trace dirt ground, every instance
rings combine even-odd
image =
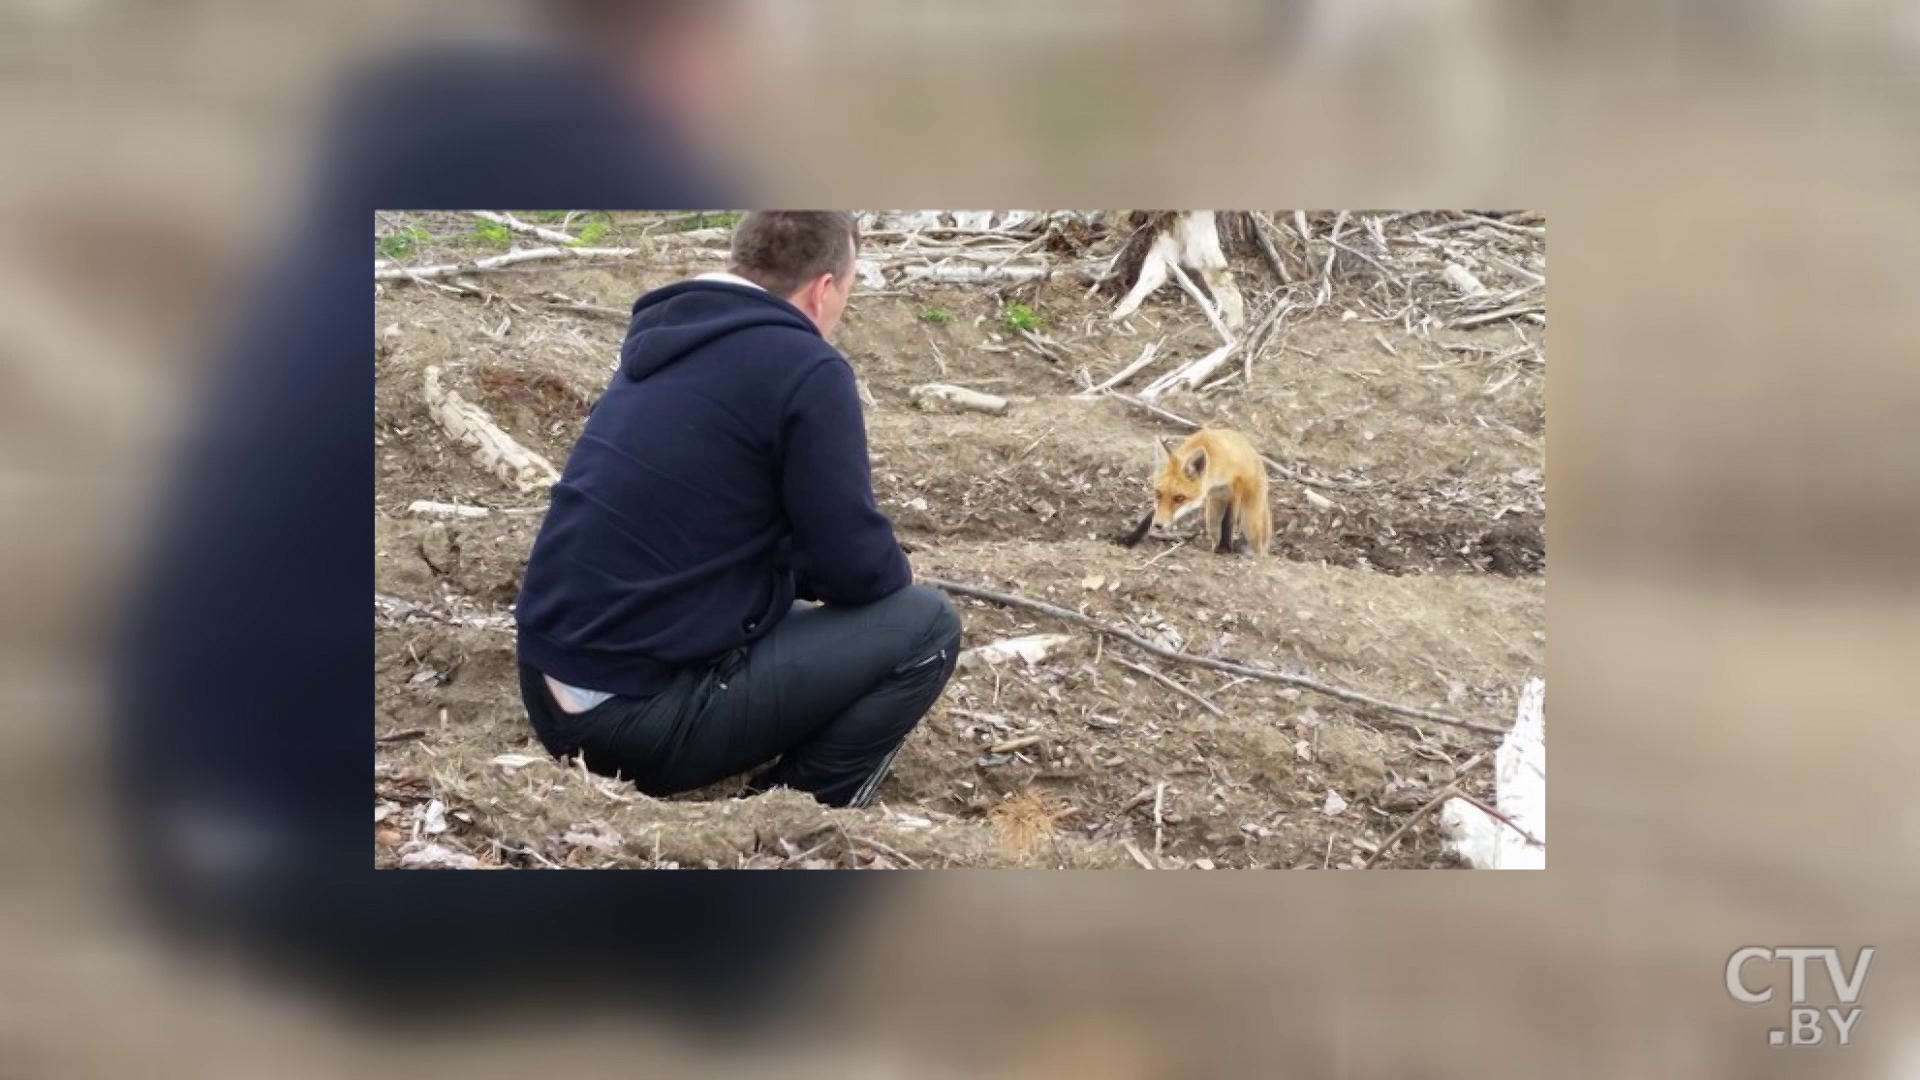
[[[436,613],[375,612],[375,863],[385,868],[430,844],[501,867],[1355,867],[1493,739],[1447,727],[1407,724],[1309,692],[1165,662],[1037,614],[960,599],[968,647],[1023,633],[1071,633],[1073,644],[1041,662],[966,667],[909,741],[870,809],[831,812],[788,792],[741,801],[720,787],[661,801],[552,761],[532,738],[518,699],[510,610],[544,504],[475,467],[425,412],[420,388],[426,366],[559,468],[611,372],[630,302],[644,290],[723,265],[719,247],[661,242],[644,215],[612,215],[598,244],[651,246],[650,254],[612,262],[539,263],[464,279],[464,295],[416,282],[386,283],[375,298],[375,591]],[[1333,302],[1290,324],[1241,382],[1165,397],[1160,405],[1195,421],[1239,427],[1271,458],[1313,479],[1333,507],[1315,506],[1299,484],[1274,480],[1274,557],[1214,556],[1192,541],[1112,542],[1144,510],[1156,439],[1180,430],[1119,400],[1074,398],[1161,340],[1163,356],[1198,357],[1218,341],[1190,300],[1168,287],[1119,327],[1105,321],[1114,299],[1058,279],[1009,287],[942,286],[857,293],[836,340],[864,382],[876,490],[921,574],[1011,592],[1082,611],[1186,651],[1302,675],[1490,724],[1510,724],[1521,684],[1545,671],[1544,365],[1509,359],[1518,332],[1539,342],[1545,331],[1503,323],[1424,336]],[[504,252],[464,214],[382,214],[375,235],[416,229],[404,260],[416,266]],[[936,380],[1013,398],[1005,415],[921,411],[908,392]],[[1421,822],[1377,863],[1388,868],[1452,866],[1431,821]],[[1067,355],[1050,361],[1012,337],[1003,322],[1007,303],[1029,305]],[[415,499],[492,507],[487,518],[439,518],[408,512]],[[1252,310],[1261,310],[1272,279],[1254,263],[1238,270]],[[1215,703],[1221,717],[1121,662],[1145,665]],[[1478,769],[1464,788],[1488,798],[1491,772]],[[555,306],[572,301],[612,310],[600,314]]]

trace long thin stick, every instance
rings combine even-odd
[[[1450,797],[1459,793],[1458,789],[1470,770],[1478,765],[1490,755],[1484,752],[1476,755],[1460,768],[1455,779],[1445,787],[1427,803],[1413,813],[1368,857],[1362,868],[1369,869],[1414,825]]]
[[[1141,674],[1186,697],[1216,716],[1224,718],[1227,714],[1216,705],[1201,695],[1170,678],[1143,665],[1137,664],[1116,656],[1110,659],[1115,663]]]
[[[1516,823],[1508,816],[1492,806],[1465,791],[1455,793],[1458,797],[1478,808],[1494,819],[1510,827],[1531,845],[1544,848],[1545,843]]]
[[[1538,236],[1545,236],[1547,231],[1545,227],[1537,227],[1523,226],[1476,214],[1467,214],[1468,219],[1478,224],[1488,225],[1508,231],[1523,235]]]
[[[870,838],[846,832],[843,828],[842,834],[849,842],[865,846],[883,855],[898,861],[908,867],[915,869],[924,869],[919,863],[904,854],[885,844]]]
[[[1293,280],[1278,252],[1277,248],[1268,232],[1269,228],[1278,230],[1259,212],[1248,212],[1252,223],[1254,236],[1264,258],[1282,283],[1288,285],[1293,284]]]
[[[1120,385],[1154,362],[1157,357],[1161,342],[1153,342],[1145,346],[1140,357],[1122,369],[1104,382],[1088,389],[1074,396],[1083,399],[1096,397],[1108,390]]]
[[[1226,345],[1231,345],[1235,339],[1224,323],[1214,304],[1199,289],[1175,260],[1167,260],[1167,268],[1179,286],[1189,294]]]
[[[1340,233],[1348,217],[1349,211],[1341,210],[1337,215],[1329,237],[1327,255],[1321,277],[1321,286],[1316,302],[1316,306],[1325,304],[1331,297],[1331,272],[1340,247],[1338,243]]]
[[[1320,681],[1189,654],[1164,647],[1107,622],[1047,603],[978,587],[931,578],[920,578],[921,582],[955,595],[966,596],[1006,606],[1027,609],[1078,624],[1167,660],[1226,672],[1251,678],[1298,687],[1330,697],[1382,711],[1489,735],[1504,735],[1507,729],[1464,720],[1445,714],[1400,704]]]

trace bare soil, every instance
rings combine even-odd
[[[376,865],[431,842],[490,866],[867,867],[1009,866],[1287,868],[1356,866],[1491,739],[1445,727],[1403,724],[1311,693],[1163,662],[1031,613],[961,600],[968,647],[1023,633],[1070,632],[1075,643],[1039,664],[964,669],[903,751],[874,808],[831,812],[791,793],[732,799],[727,786],[660,801],[550,760],[532,738],[519,702],[509,615],[545,498],[518,494],[467,460],[425,413],[419,389],[428,364],[517,439],[561,465],[612,370],[625,320],[557,308],[552,295],[624,312],[642,291],[722,264],[708,249],[656,242],[639,217],[614,217],[602,244],[658,244],[658,254],[609,263],[540,263],[463,280],[479,296],[392,282],[375,299],[375,592],[480,619],[472,625],[376,615],[375,728],[375,746]],[[1488,723],[1510,723],[1519,686],[1545,670],[1544,367],[1502,357],[1517,341],[1511,324],[1414,335],[1402,322],[1348,318],[1337,301],[1291,325],[1242,380],[1159,403],[1182,417],[1243,429],[1270,458],[1317,479],[1333,510],[1314,506],[1297,483],[1274,481],[1274,557],[1214,556],[1192,542],[1152,541],[1128,550],[1111,541],[1144,511],[1156,439],[1181,431],[1118,400],[1074,398],[1159,340],[1167,363],[1207,352],[1218,340],[1188,299],[1166,288],[1123,327],[1105,322],[1111,301],[1065,281],[1011,289],[940,287],[857,296],[836,338],[865,385],[876,491],[923,574],[1021,594],[1092,614],[1184,650],[1305,675]],[[429,233],[405,259],[419,265],[499,253],[462,214],[381,214],[376,234],[407,226]],[[1006,415],[921,411],[908,392],[928,381],[952,382],[1013,398]],[[1016,300],[1036,310],[1068,356],[1046,360],[1003,327],[1003,304]],[[1379,866],[1449,866],[1430,821],[1411,831]],[[432,518],[408,512],[415,499],[493,507],[487,518]],[[1221,717],[1116,661],[1146,664],[1217,704]],[[1267,278],[1251,265],[1240,274],[1257,310]],[[1491,782],[1483,769],[1465,787],[1486,796]]]

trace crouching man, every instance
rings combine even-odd
[[[580,755],[591,771],[622,777],[653,796],[681,792],[753,770],[749,790],[792,787],[834,807],[866,804],[904,741],[952,678],[961,636],[960,620],[943,593],[916,584],[890,522],[875,505],[862,412],[853,370],[826,338],[839,322],[852,287],[859,232],[850,214],[834,212],[754,212],[735,226],[730,272],[704,275],[647,293],[635,303],[616,372],[570,455],[530,557],[516,611],[522,695],[537,737],[556,756]]]

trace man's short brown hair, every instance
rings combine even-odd
[[[858,225],[851,213],[842,211],[755,211],[747,213],[736,225],[731,240],[731,271],[781,296],[789,296],[814,277],[827,272],[838,278],[851,274],[859,243]]]

